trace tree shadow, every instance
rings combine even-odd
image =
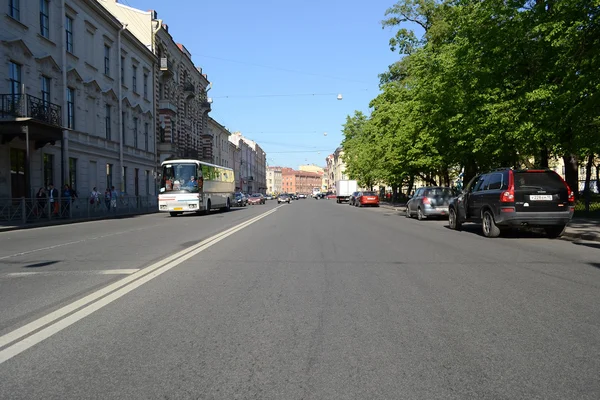
[[[581,246],[584,246],[593,248],[600,249],[600,243],[585,243],[574,241],[573,244]],[[598,265],[600,265],[599,263]]]
[[[513,228],[509,229],[503,230],[501,234],[498,238],[501,239],[548,239],[548,238],[543,230],[535,228],[523,228],[519,229]],[[461,231],[466,232],[483,237],[485,237],[483,234],[481,224],[472,224],[468,224],[462,225]],[[444,225],[444,228],[452,230],[449,225]]]

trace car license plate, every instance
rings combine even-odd
[[[529,197],[531,201],[548,201],[552,200],[552,195],[530,195]]]
[[[183,207],[174,207],[174,210],[177,211],[182,211],[183,209]]]

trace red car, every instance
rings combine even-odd
[[[379,207],[379,198],[377,194],[377,193],[369,191],[370,192],[360,192],[357,196],[355,202],[355,206],[359,207],[368,206],[372,206]]]
[[[248,204],[252,205],[261,204],[266,204],[266,201],[262,194],[252,194],[248,199]]]

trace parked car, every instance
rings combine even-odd
[[[337,199],[337,197],[335,193],[329,192],[328,192],[325,197],[325,198],[329,200],[330,199]]]
[[[293,194],[289,194],[289,195],[292,201],[293,200],[298,200],[298,196],[296,194],[292,193]]]
[[[243,207],[247,206],[248,202],[248,199],[245,194],[238,192],[239,193],[235,193],[235,196],[234,205],[239,207]]]
[[[449,224],[451,229],[460,230],[463,223],[468,222],[481,223],[484,236],[489,237],[497,237],[505,230],[512,228],[533,227],[543,228],[547,235],[552,238],[559,237],[568,223],[572,218],[574,211],[574,193],[564,180],[555,172],[551,170],[526,170],[501,169],[476,176],[470,181],[461,194],[451,200],[449,206]]]
[[[410,218],[416,215],[419,220],[431,217],[448,217],[448,206],[451,199],[458,194],[452,188],[435,186],[437,187],[429,187],[419,188],[411,198],[410,196],[406,206],[406,217]]]
[[[261,204],[267,204],[263,195],[259,193],[253,193],[248,199],[248,204],[252,205]]]
[[[278,204],[283,203],[285,203],[284,202],[289,204],[291,200],[290,196],[287,194],[280,194],[277,199]]]
[[[307,198],[306,194],[298,194],[298,199],[305,199]]]
[[[266,200],[272,200],[273,198],[274,197],[270,194],[266,194],[265,197]]]
[[[370,206],[379,207],[379,198],[376,192],[370,191],[363,192],[359,192],[355,200],[355,206],[357,207]]]
[[[352,206],[354,206],[356,201],[356,199],[358,195],[360,192],[354,192],[350,195],[348,204]]]

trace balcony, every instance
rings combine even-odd
[[[62,139],[62,132],[61,107],[57,104],[46,102],[42,99],[29,95],[15,94],[0,94],[0,144],[6,143],[18,137],[23,140],[35,142],[35,149],[40,148],[49,143],[54,143]]]
[[[160,71],[162,72],[162,76],[165,78],[169,78],[174,76],[174,67],[172,61],[171,61],[166,57],[161,57],[160,60]]]
[[[177,114],[178,110],[177,105],[171,102],[170,100],[166,99],[161,99],[163,100],[159,100],[159,112],[163,113],[165,112],[169,112],[173,114]]]
[[[186,82],[183,87],[184,95],[186,98],[187,100],[196,96],[195,86],[190,82]]]
[[[0,119],[28,118],[57,127],[61,128],[61,107],[57,104],[46,102],[39,98],[29,95],[24,95],[2,94],[0,97]]]

